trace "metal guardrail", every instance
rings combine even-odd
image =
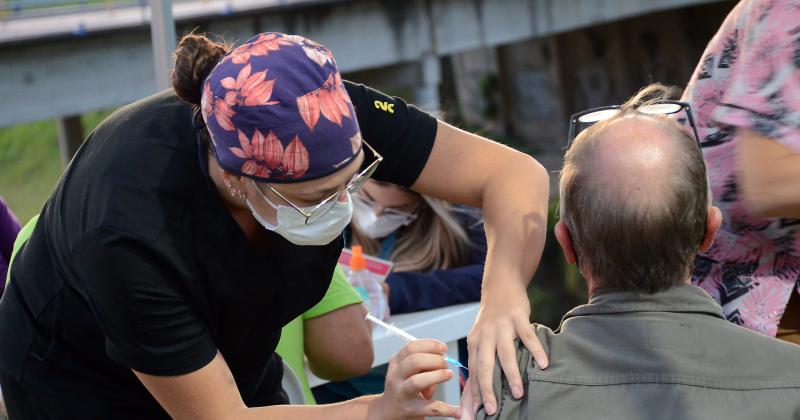
[[[150,24],[152,8],[156,3],[167,2],[171,4],[173,17],[176,22],[188,22],[217,17],[228,17],[238,13],[242,13],[288,7],[306,7],[317,4],[332,3],[351,0],[0,0],[0,46],[29,42],[33,40],[57,37],[84,37],[93,33],[143,27]],[[19,6],[15,12],[15,2]]]
[[[79,13],[90,11],[109,10],[128,8],[134,7],[145,8],[149,7],[150,0],[0,0],[0,20],[6,20],[59,15]],[[189,2],[198,0],[172,0],[173,3]]]

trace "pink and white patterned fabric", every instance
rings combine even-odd
[[[693,282],[707,291],[721,304],[727,320],[774,337],[791,293],[800,286],[800,220],[783,218],[761,218],[749,213],[738,192],[737,171],[735,153],[737,141],[736,128],[751,129],[800,153],[800,2],[789,0],[744,0],[735,7],[709,44],[684,94],[683,100],[691,103],[697,120],[697,125],[714,195],[714,204],[722,209],[724,220],[712,249],[695,259]]]

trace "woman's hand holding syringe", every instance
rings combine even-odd
[[[387,323],[368,313],[366,316],[366,320],[373,322],[373,323],[386,329],[390,333],[408,342],[414,341],[418,340],[418,339],[405,331],[393,325]],[[451,357],[445,355],[444,358],[446,362],[454,366],[466,370],[468,369],[459,362],[459,361]]]

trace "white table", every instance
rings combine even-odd
[[[467,336],[477,315],[479,303],[475,302],[413,313],[391,316],[387,322],[401,328],[417,338],[430,338],[440,340],[448,345],[448,356],[458,360],[458,340]],[[372,338],[374,350],[374,356],[373,367],[388,363],[391,358],[406,343],[401,339],[390,334],[384,329],[376,326],[373,330]],[[453,379],[437,387],[434,398],[458,406],[460,399],[460,386],[457,373]],[[316,377],[306,366],[306,372],[311,388],[324,384],[329,381]],[[458,368],[453,368],[455,373]]]

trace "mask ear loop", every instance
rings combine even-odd
[[[277,211],[278,209],[279,211],[279,206],[273,203],[266,195],[258,186],[256,182],[252,179],[248,178],[251,183],[253,188],[257,191],[258,195],[268,203],[271,207]]]
[[[206,128],[206,125],[202,117],[201,111],[201,107],[195,105],[192,115],[192,124],[194,129],[197,130]]]

